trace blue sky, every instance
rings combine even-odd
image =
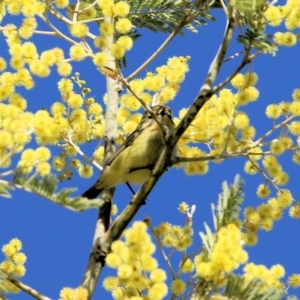
[[[1,229],[0,246],[6,243],[12,238],[17,237],[22,240],[25,253],[28,258],[26,276],[21,280],[52,299],[57,299],[60,289],[66,286],[75,287],[79,285],[85,268],[92,242],[97,211],[91,210],[81,213],[72,212],[36,196],[19,190],[14,190],[12,199],[1,198],[0,223]],[[197,206],[194,216],[194,245],[200,247],[201,243],[198,232],[203,230],[203,221],[212,224],[210,203],[216,203],[223,181],[233,182],[234,176],[239,173],[245,181],[245,199],[244,206],[256,206],[262,202],[255,194],[257,186],[264,181],[260,175],[250,176],[243,172],[244,158],[227,159],[223,164],[210,163],[210,172],[204,176],[186,176],[182,170],[172,169],[165,174],[148,197],[147,205],[143,206],[135,218],[137,221],[149,215],[154,226],[164,221],[180,225],[184,225],[184,216],[177,211],[178,204],[183,201]],[[273,122],[265,117],[265,109],[268,104],[291,100],[292,91],[296,88],[300,88],[300,72],[299,45],[292,48],[280,48],[276,56],[262,55],[255,60],[252,67],[259,77],[257,87],[260,91],[260,99],[244,108],[251,118],[251,124],[256,125],[258,137],[271,128]],[[214,12],[217,22],[209,21],[208,25],[200,27],[198,35],[186,31],[185,37],[177,36],[171,44],[146,70],[150,71],[165,63],[168,58],[177,55],[191,55],[190,70],[176,99],[169,104],[177,117],[180,108],[189,106],[201,87],[208,68],[221,40],[224,30],[225,20],[220,12]],[[297,234],[299,221],[290,218],[286,211],[281,222],[276,222],[273,230],[268,233],[262,231],[259,235],[259,242],[256,247],[246,248],[249,253],[249,261],[269,267],[278,263],[284,265],[287,275],[300,272],[300,261],[299,257],[300,245]],[[32,91],[23,93],[28,101],[28,110],[34,112],[44,107],[48,109],[53,102],[60,99],[56,83],[58,79],[57,72],[53,69],[49,78],[45,79],[36,78],[36,86]],[[127,58],[128,68],[123,71],[126,77],[138,66],[160,45],[167,35],[141,30],[142,36],[134,45]],[[101,103],[105,90],[104,80],[89,60],[73,64],[73,71],[79,71],[92,91],[92,95]],[[286,188],[291,190],[295,199],[299,199],[299,168],[292,163],[291,154],[285,154],[280,160],[290,175],[290,181]],[[74,176],[71,181],[60,183],[57,188],[70,187],[78,188],[77,196],[95,182],[99,173],[96,169],[94,177],[87,180]],[[57,46],[64,47],[66,54],[68,45],[57,38],[38,36],[35,40],[40,51]],[[124,186],[118,186],[114,202],[118,204],[120,210],[130,202],[130,191]],[[225,78],[239,62],[239,58],[224,64],[218,82]],[[110,294],[102,291],[101,282],[105,275],[113,272],[105,270],[101,276],[95,296],[102,299],[111,299]],[[234,40],[228,52],[228,56],[241,50],[242,46]],[[89,156],[97,145],[97,141],[83,148]],[[7,52],[2,35],[0,56],[7,57]],[[28,295],[22,293],[10,299],[31,299]],[[19,22],[19,18],[4,18],[3,25],[10,22]],[[299,290],[291,293],[300,295]],[[29,146],[36,147],[34,142]],[[275,195],[274,188],[271,195]]]

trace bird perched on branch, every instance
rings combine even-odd
[[[153,118],[150,113],[146,111],[136,129],[132,132],[121,146],[109,157],[99,178],[95,184],[80,196],[90,199],[94,199],[105,189],[110,188],[123,183],[136,184],[143,184],[151,174],[154,167],[165,144],[165,139],[164,134],[159,124]],[[157,105],[151,108],[159,121],[171,131],[175,126],[172,119],[172,112],[167,106],[161,105]]]

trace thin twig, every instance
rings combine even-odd
[[[0,178],[3,177],[5,177],[11,175],[16,171],[14,170],[10,170],[5,172],[4,172],[0,174]]]
[[[194,19],[190,19],[189,22],[186,22],[186,20],[189,16],[190,15],[186,14],[178,25],[173,31],[167,38],[157,49],[148,59],[133,72],[126,78],[126,81],[130,81],[135,77],[143,70],[160,54],[168,45],[173,39],[180,31],[181,29],[189,23]]]
[[[223,63],[224,63],[231,60],[232,59],[233,59],[239,56],[245,52],[244,50],[242,51],[240,51],[230,56],[223,61]]]
[[[228,17],[228,11],[226,6],[223,0],[219,0],[223,9],[226,16]]]
[[[93,23],[98,21],[102,21],[105,19],[103,17],[99,17],[97,18],[89,19],[85,20],[81,20],[77,22],[80,23],[92,23],[93,21]]]
[[[56,37],[57,33],[53,31],[47,31],[37,30],[32,31],[36,34],[49,35],[55,35]]]
[[[274,186],[274,187],[277,191],[281,191],[281,190],[275,182],[269,178],[265,172],[257,166],[255,162],[249,157],[247,157],[248,159],[252,164],[264,178],[264,179],[272,185]]]
[[[84,154],[78,145],[74,144],[70,136],[70,134],[68,134],[68,138],[64,140],[69,144],[75,149],[78,154],[84,158],[84,160],[89,161],[91,163],[101,171],[103,170],[103,167],[99,164],[93,159],[89,158],[88,156]]]
[[[72,25],[73,23],[73,22],[61,14],[54,10],[50,7],[47,7],[47,12],[48,12],[52,15],[57,19],[68,25]],[[92,39],[93,41],[96,37],[97,36],[93,34],[89,32],[88,32],[86,36]],[[48,20],[53,27],[53,30],[60,33],[60,31]],[[74,41],[71,42],[74,43]],[[41,18],[41,15],[40,16]]]
[[[31,296],[36,299],[41,300],[51,300],[51,299],[45,296],[31,287],[14,278],[10,277],[7,277],[6,280],[7,280],[19,288],[23,291]]]
[[[89,10],[89,9],[94,7],[94,5],[95,7],[98,2],[98,0],[95,0],[95,1],[90,4],[90,5],[79,11],[79,13],[85,12],[85,11]]]
[[[161,129],[163,133],[166,133],[166,128],[163,124],[158,118],[156,114],[152,111],[151,107],[148,106],[144,100],[140,97],[135,92],[130,86],[130,85],[122,75],[121,73],[120,75],[120,80],[122,83],[142,105],[145,109],[152,117],[157,123]]]
[[[171,158],[171,149],[174,148],[179,139],[192,122],[197,114],[209,98],[219,90],[212,87],[221,68],[221,66],[234,33],[235,23],[234,13],[232,12],[228,19],[223,40],[212,63],[211,64],[209,69],[204,83],[202,86],[198,95],[191,106],[188,111],[174,131],[171,135],[170,140],[170,151],[169,155]]]
[[[294,117],[295,116],[291,116],[289,117],[285,120],[279,124],[274,126],[274,127],[265,134],[263,136],[253,143],[254,148],[255,147],[258,146],[269,136],[276,130],[281,127],[287,125]]]
[[[101,199],[105,200],[99,211],[97,221],[95,226],[95,230],[92,251],[89,256],[87,266],[83,276],[81,285],[87,289],[89,293],[89,299],[91,299],[95,290],[99,276],[104,266],[106,254],[108,253],[110,246],[107,249],[103,244],[103,237],[107,236],[108,222],[106,221],[110,220],[112,198],[114,194],[114,188],[110,188],[101,193]],[[107,76],[106,78],[107,98],[108,98],[107,102],[105,120],[106,118],[105,129],[105,135],[106,139],[105,142],[104,161],[115,151],[115,147],[114,147],[117,134],[117,122],[116,120],[119,100],[120,84],[118,81]],[[113,70],[117,69],[116,61],[112,56],[110,52],[111,46],[114,41],[114,36],[111,35],[107,37],[108,46],[103,50],[108,56],[109,60],[107,67]],[[111,17],[106,16],[104,20],[112,25],[114,21]]]
[[[172,275],[173,281],[176,277],[176,276],[173,269],[169,259],[168,258],[168,257],[165,252],[162,244],[160,240],[155,234],[153,227],[152,227],[151,224],[148,225],[151,231],[155,238],[160,249],[164,259]]]
[[[55,33],[55,35],[56,35],[62,38],[70,43],[75,45],[80,44],[76,42],[64,34],[53,25],[50,21],[47,15],[48,14],[42,15],[43,14],[39,15],[40,18],[51,28],[52,28]]]
[[[75,8],[73,14],[73,20],[72,18],[73,23],[76,23],[77,22],[78,12],[81,1],[79,0],[77,0]]]
[[[260,52],[248,56],[248,53],[246,52],[243,60],[239,66],[237,67],[235,71],[222,82],[213,88],[211,92],[214,94],[219,91],[229,83],[241,70],[255,58],[262,53]]]

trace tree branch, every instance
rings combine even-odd
[[[68,25],[72,25],[73,23],[73,22],[58,12],[53,9],[49,6],[47,6],[47,11],[57,19]],[[74,43],[72,44],[77,43],[60,32],[50,21],[48,17],[47,18],[48,22],[47,22],[44,20],[45,16],[43,15],[39,15],[54,31],[58,33],[59,37],[60,35],[61,34],[64,39],[67,38],[69,42]],[[93,34],[89,32],[85,35],[93,40],[97,37]],[[51,27],[50,25],[51,23]]]
[[[167,166],[167,146],[165,146],[161,153],[159,158],[151,175],[134,196],[130,203],[123,211],[107,232],[107,233],[102,240],[99,240],[99,247],[107,253],[109,253],[112,242],[118,239],[129,223],[144,203],[147,197],[159,179],[163,174]]]
[[[67,137],[66,142],[74,148],[78,154],[84,158],[84,160],[88,161],[94,165],[94,166],[100,170],[103,170],[103,167],[99,164],[93,159],[91,159],[86,155],[84,154],[78,145],[74,144],[71,138],[70,134],[68,134],[68,139]]]
[[[276,125],[270,130],[261,137],[256,141],[254,143],[254,147],[258,146],[269,136],[276,130],[286,125],[294,118],[296,117],[292,115],[292,116],[289,117],[285,120],[279,124]]]
[[[267,154],[265,152],[261,153],[255,153],[247,152],[247,149],[244,150],[246,151],[240,152],[228,153],[224,153],[210,156],[196,157],[182,157],[178,156],[172,159],[171,161],[171,165],[174,165],[178,163],[195,162],[213,160],[222,159],[239,157],[243,156],[254,155],[263,155]]]
[[[191,11],[192,13],[191,9],[182,19],[180,23],[178,25],[173,31],[167,38],[157,49],[146,61],[133,72],[126,78],[126,81],[130,81],[135,77],[151,63],[168,45],[173,39],[180,31],[183,27],[192,22],[196,15],[194,15],[191,19]]]
[[[81,284],[81,286],[85,287],[89,292],[89,299],[92,298],[93,293],[96,287],[99,276],[105,264],[105,260],[106,254],[98,245],[98,241],[104,236],[108,229],[110,218],[112,199],[114,194],[115,188],[114,188],[103,191],[101,194],[101,205],[99,208],[99,214],[97,220],[96,225],[93,242],[92,249]]]
[[[224,36],[223,40],[219,49],[209,69],[204,83],[200,90],[198,95],[191,106],[188,111],[174,131],[169,138],[170,142],[169,155],[171,157],[172,148],[174,148],[179,139],[192,122],[197,114],[204,105],[206,101],[208,101],[215,91],[213,93],[213,85],[220,70],[231,40],[233,36],[235,26],[235,22],[234,13],[230,11]]]
[[[19,288],[23,291],[36,299],[41,300],[51,300],[51,299],[45,296],[39,292],[35,290],[31,287],[23,283],[15,278],[9,277],[7,277],[6,280],[7,280]]]
[[[81,284],[89,291],[89,299],[92,297],[101,271],[104,265],[106,253],[100,245],[99,247],[97,241],[102,240],[102,236],[106,235],[110,218],[111,208],[111,204],[114,192],[114,188],[103,192],[101,196],[103,203],[99,211],[98,217],[95,230],[93,245],[84,276]],[[119,93],[122,89],[119,82],[115,79],[106,76],[107,102],[106,117],[105,139],[106,137],[104,160],[104,165],[106,159],[115,151],[115,147],[114,147],[117,134],[117,114],[119,99]],[[115,70],[117,66],[115,61],[110,52],[111,46],[114,41],[113,35],[107,37],[108,46],[102,51],[108,55],[108,62],[107,67],[111,69]],[[113,23],[113,19],[110,17],[105,17],[105,22]]]
[[[168,257],[165,252],[162,244],[160,238],[156,236],[153,228],[150,223],[149,227],[152,233],[156,239],[158,245],[161,251],[163,257],[170,271],[170,272],[172,275],[173,281],[176,277],[176,276],[169,259],[168,258]]]
[[[121,73],[120,75],[120,79],[122,83],[142,105],[145,109],[148,113],[149,112],[152,117],[160,127],[160,128],[165,135],[166,132],[166,128],[158,118],[156,114],[152,111],[151,107],[148,106],[144,100],[140,97],[135,92],[130,86],[126,79],[125,80]]]

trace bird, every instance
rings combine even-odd
[[[96,183],[82,194],[81,196],[89,199],[95,199],[105,189],[107,189],[123,183],[130,184],[135,184],[142,185],[148,178],[151,174],[162,150],[165,145],[165,139],[164,134],[160,126],[148,111],[146,111],[143,116],[137,127],[127,138],[124,142],[108,159],[105,163],[103,170]],[[171,131],[175,128],[172,112],[170,108],[164,105],[156,105],[151,108],[158,120]]]

